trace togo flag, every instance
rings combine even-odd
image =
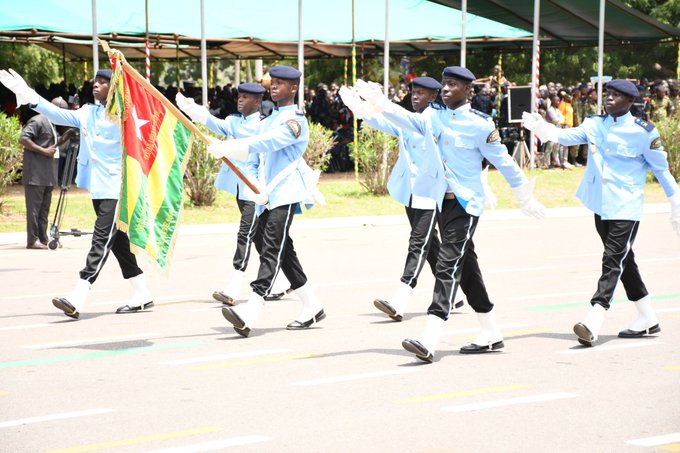
[[[132,252],[136,254],[142,249],[154,259],[163,270],[167,270],[172,253],[182,210],[183,176],[189,155],[193,134],[178,118],[182,115],[154,88],[124,61],[121,53],[113,55],[113,71],[107,103],[107,114],[120,125],[122,152],[122,183],[116,224],[118,229],[128,233]]]

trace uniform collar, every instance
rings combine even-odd
[[[634,118],[630,112],[629,110],[627,113],[614,119],[611,115],[607,115],[607,120],[612,124],[624,124],[634,119]]]
[[[278,106],[274,107],[274,110],[281,111],[289,110],[298,108],[296,104],[292,104],[290,105],[279,107]]]
[[[448,109],[450,110],[455,114],[463,113],[464,112],[469,111],[471,108],[471,104],[468,102],[455,109]]]
[[[255,112],[249,115],[244,117],[247,121],[252,119],[256,117],[258,118],[260,117],[260,113],[259,111],[255,111]]]

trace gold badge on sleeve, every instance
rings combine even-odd
[[[486,140],[487,143],[490,143],[495,142],[500,140],[500,137],[498,129],[494,129],[489,135]]]
[[[661,139],[658,137],[652,141],[650,145],[650,149],[657,149],[661,147]]]
[[[291,119],[291,120],[286,121],[286,123],[293,133],[295,137],[296,138],[300,138],[299,137],[301,133],[301,127],[299,123],[295,120]]]

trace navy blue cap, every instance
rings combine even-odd
[[[442,78],[453,78],[462,80],[467,81],[474,81],[476,78],[472,72],[468,69],[464,67],[456,66],[451,66],[445,68],[442,73]]]
[[[288,80],[295,80],[301,78],[302,72],[290,66],[280,65],[279,66],[275,66],[270,69],[269,73],[272,78],[276,78]]]
[[[237,89],[239,93],[243,93],[256,94],[260,95],[264,94],[266,90],[260,84],[254,83],[241,83]]]
[[[627,80],[619,79],[609,81],[606,85],[606,88],[615,90],[623,94],[634,98],[639,96],[639,92],[637,86],[633,83]]]
[[[430,77],[417,77],[412,80],[411,83],[414,87],[416,86],[432,90],[438,90],[442,88],[442,85],[436,80]]]
[[[101,69],[97,71],[95,77],[102,77],[107,79],[110,80],[112,76],[112,70],[108,69]]]

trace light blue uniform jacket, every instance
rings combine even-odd
[[[399,157],[392,170],[387,185],[390,195],[399,203],[407,207],[412,200],[412,207],[420,209],[435,209],[438,196],[443,196],[440,190],[436,190],[433,180],[439,177],[440,183],[444,181],[443,168],[436,152],[430,152],[426,151],[427,141],[420,133],[397,127],[379,115],[372,115],[364,118],[365,124],[397,138],[399,145]]]
[[[252,136],[258,134],[260,123],[260,113],[257,112],[245,117],[239,114],[231,115],[224,119],[220,119],[213,116],[209,116],[206,127],[213,132],[229,138],[243,138]],[[242,200],[249,200],[244,194],[245,183],[223,162],[214,184],[216,188],[230,193]],[[247,174],[245,163],[234,160],[231,162],[245,175]]]
[[[246,167],[249,175],[258,179],[267,186],[269,198],[269,208],[273,209],[279,206],[301,202],[307,204],[311,203],[310,196],[312,187],[307,187],[305,178],[310,170],[303,160],[303,155],[309,141],[309,130],[307,121],[303,113],[298,111],[294,105],[274,109],[270,116],[260,121],[259,135],[245,139],[249,143]],[[283,178],[276,176],[282,173]],[[272,186],[279,178],[279,182]]]
[[[80,147],[77,162],[77,169],[76,182],[77,186],[88,190],[91,195],[92,199],[119,199],[121,187],[122,155],[119,126],[108,119],[105,113],[105,107],[101,105],[87,104],[82,106],[79,110],[73,111],[59,108],[41,97],[39,102],[33,109],[45,115],[55,124],[80,128]]]
[[[431,145],[427,146],[428,151],[438,153],[444,168],[446,184],[441,187],[437,186],[439,191],[443,191],[438,199],[440,209],[444,192],[451,191],[469,215],[479,216],[483,213],[485,198],[481,179],[482,161],[485,158],[501,172],[511,187],[515,188],[529,181],[513,159],[509,156],[507,148],[502,144],[493,122],[489,116],[471,109],[468,103],[454,110],[433,104],[421,114],[415,114],[397,106],[393,111],[383,113],[384,117],[396,125],[422,134]]]
[[[587,144],[589,149],[586,171],[577,191],[576,195],[586,207],[606,220],[640,220],[642,213],[647,170],[651,169],[669,198],[680,190],[668,168],[667,155],[659,139],[659,133],[654,126],[627,113],[615,120],[609,115],[587,117],[581,125],[575,128],[557,130],[558,143],[569,146],[580,144]]]

